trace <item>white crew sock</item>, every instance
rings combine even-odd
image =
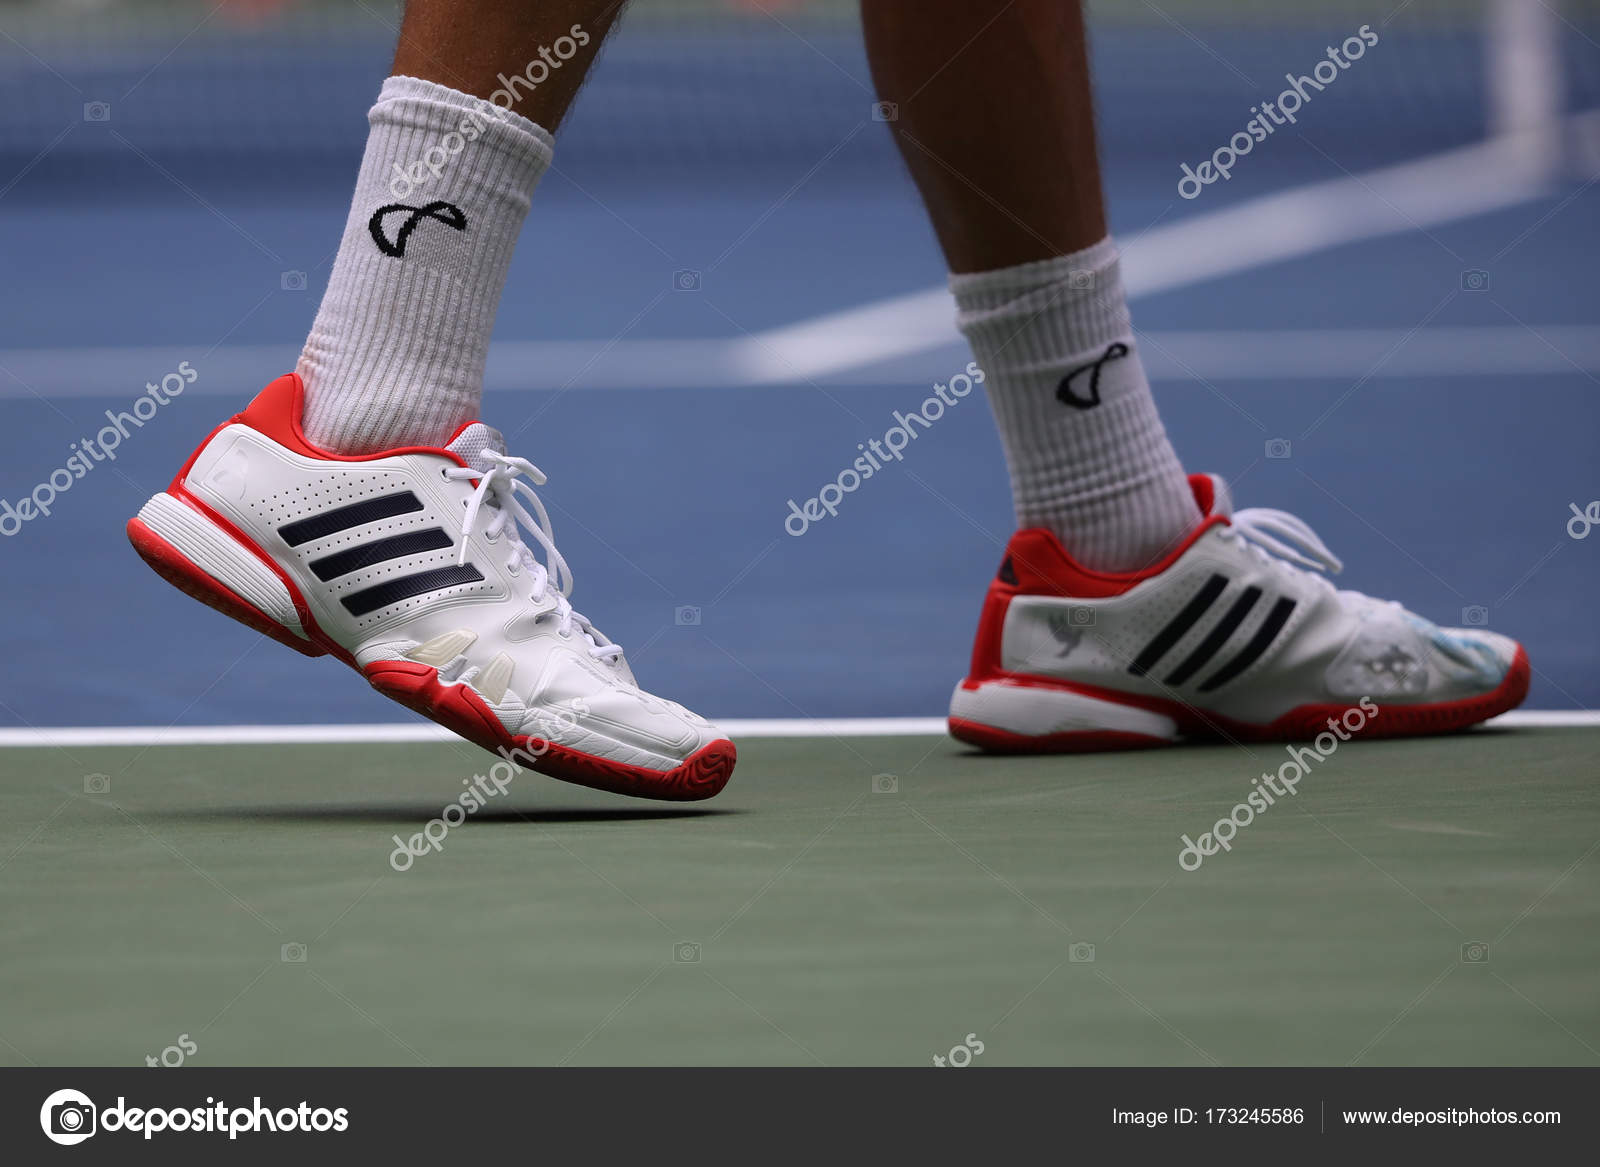
[[[537,182],[549,164],[554,143],[548,131],[485,100],[428,81],[398,76],[387,79],[369,116],[369,136],[349,217],[325,295],[296,369],[308,386],[303,426],[311,441],[343,454],[369,453],[402,445],[442,445],[461,424],[477,417],[489,340],[516,240]]]
[[[1083,252],[986,272],[951,275],[950,284],[959,308],[958,322],[986,376],[986,388],[1007,456],[1018,526],[1052,529],[1078,563],[1094,571],[1133,572],[1158,562],[1201,518],[1185,474],[1158,417],[1132,334],[1115,248],[1109,237]]]

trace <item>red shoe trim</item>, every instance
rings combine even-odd
[[[287,590],[301,624],[310,639],[320,646],[322,652],[333,655],[353,668],[358,668],[354,657],[319,628],[296,584],[276,561],[262,549],[243,531],[228,519],[191,493],[183,484],[175,482],[167,493],[195,510],[224,531],[274,573]]]
[[[154,532],[137,517],[126,524],[127,535],[135,550],[156,573],[179,590],[206,605],[307,656],[323,656],[326,650],[313,640],[299,638],[290,630],[197,566],[172,545]]]
[[[1017,582],[1009,585],[997,579],[993,586],[1010,589],[1013,594],[1020,594],[1093,599],[1122,595],[1139,584],[1164,572],[1180,559],[1198,539],[1214,526],[1228,524],[1230,519],[1220,515],[1209,515],[1198,524],[1175,549],[1156,564],[1136,572],[1118,573],[1097,572],[1079,565],[1065,549],[1052,531],[1042,528],[1026,528],[1013,534],[1006,550]]]
[[[1210,513],[1215,502],[1213,482],[1205,475],[1191,475],[1189,482],[1204,517],[1176,548],[1156,564],[1137,572],[1111,573],[1093,571],[1075,562],[1051,530],[1036,527],[1019,530],[1009,539],[999,571],[990,584],[980,616],[966,688],[974,688],[979,682],[1005,675],[1000,666],[1004,619],[1011,599],[1019,595],[1093,599],[1122,595],[1141,583],[1168,570],[1213,526],[1230,524],[1228,517]]]
[[[1146,580],[1164,572],[1210,528],[1229,522],[1224,516],[1210,516],[1195,528],[1182,544],[1160,563],[1142,572],[1117,574],[1092,572],[1073,561],[1052,531],[1042,528],[1026,528],[1015,533],[1008,543],[1000,571],[990,583],[980,615],[966,686],[972,689],[979,682],[1007,675],[1000,666],[1004,623],[1010,602],[1018,595],[1092,599],[1120,595]]]
[[[1168,739],[1122,731],[1078,731],[1036,736],[1018,734],[952,716],[948,721],[951,736],[989,752],[1021,754],[1040,753],[1096,752],[1148,748],[1174,744]]]
[[[1100,572],[1082,566],[1073,559],[1052,531],[1037,526],[1016,531],[1007,545],[1006,554],[1014,579],[1008,583],[997,578],[996,585],[1011,588],[1013,593],[1091,599],[1121,595],[1140,583],[1161,574],[1178,561],[1199,538],[1213,526],[1230,524],[1229,517],[1212,513],[1215,502],[1213,481],[1207,475],[1189,475],[1189,483],[1202,519],[1175,548],[1157,563],[1135,572]]]
[[[600,758],[538,738],[510,733],[480,696],[466,685],[439,683],[437,669],[414,661],[375,661],[363,671],[376,690],[511,762],[513,750],[534,756],[530,768],[557,779],[613,793],[670,801],[690,801],[710,798],[721,791],[731,776],[738,755],[732,742],[722,739],[707,745],[670,771],[657,771]]]
[[[336,454],[313,445],[305,436],[302,427],[304,385],[297,373],[288,373],[266,385],[241,414],[230,420],[247,425],[278,444],[308,458],[346,462],[368,461],[407,454],[425,454],[445,457],[464,467],[466,463],[454,453],[443,448],[424,446],[405,446],[363,455]],[[458,428],[449,440],[453,441],[471,422]]]
[[[1296,707],[1264,725],[1243,722],[1172,700],[1059,679],[1016,673],[1000,673],[981,679],[1027,687],[1057,689],[1159,713],[1173,719],[1187,738],[1261,742],[1304,741],[1328,731],[1328,720],[1336,720],[1351,708],[1349,703],[1313,703]],[[1475,697],[1425,704],[1377,704],[1379,712],[1369,719],[1358,735],[1363,739],[1411,736],[1459,731],[1519,706],[1526,697],[1532,670],[1525,650],[1520,644],[1504,678],[1493,691]],[[979,725],[975,727],[1003,744],[996,746],[955,730],[959,719],[951,718],[951,733],[964,741],[1009,752],[1019,752],[1030,741],[1038,752],[1093,748],[1128,748],[1115,745],[1096,747],[1051,744],[1061,738],[1083,739],[1088,733],[1028,736]],[[968,677],[962,687],[977,688],[978,682]]]

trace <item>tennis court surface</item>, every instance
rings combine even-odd
[[[390,858],[494,758],[453,743],[164,746],[0,750],[0,907],[11,956],[0,975],[4,1059],[11,1063],[136,1065],[188,1037],[193,1064],[620,1064],[925,1065],[976,1035],[979,1064],[1593,1064],[1600,1041],[1600,881],[1593,728],[1484,729],[1460,738],[1346,744],[1194,873],[1179,868],[1180,836],[1199,837],[1284,756],[1281,747],[1202,747],[1071,759],[981,758],[940,735],[744,738],[736,779],[717,801],[690,807],[627,802],[525,773],[419,855]]]

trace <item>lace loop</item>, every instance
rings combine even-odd
[[[1271,508],[1245,508],[1232,515],[1233,525],[1244,538],[1267,553],[1304,568],[1336,574],[1342,571],[1342,563],[1303,520],[1288,512]]]
[[[530,572],[534,597],[552,599],[560,636],[570,637],[575,626],[584,634],[594,658],[615,661],[623,655],[622,647],[611,642],[568,602],[574,580],[570,567],[555,546],[550,516],[531,485],[545,485],[548,477],[529,460],[486,449],[479,455],[491,465],[485,471],[459,467],[446,469],[445,476],[453,480],[479,480],[467,503],[461,526],[462,540],[457,565],[465,565],[469,540],[485,506],[493,513],[483,532],[490,541],[506,535],[513,557],[507,568],[519,565]],[[543,564],[522,537],[524,531],[545,551]]]

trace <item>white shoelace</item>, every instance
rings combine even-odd
[[[1281,570],[1309,569],[1318,586],[1335,595],[1348,607],[1358,609],[1403,608],[1398,601],[1377,599],[1358,591],[1335,588],[1326,575],[1342,572],[1343,564],[1304,521],[1291,513],[1271,508],[1244,508],[1231,515],[1232,528],[1261,559],[1273,564]]]
[[[1260,548],[1300,566],[1337,575],[1344,570],[1344,565],[1303,519],[1286,511],[1274,510],[1270,507],[1247,507],[1233,515],[1233,524],[1240,534]]]
[[[505,535],[513,553],[506,566],[514,573],[524,569],[530,571],[535,598],[552,597],[560,636],[569,637],[576,626],[589,642],[589,651],[594,658],[613,661],[624,655],[622,647],[611,642],[568,602],[573,583],[572,570],[555,546],[548,511],[526,479],[537,485],[545,484],[548,477],[527,459],[508,456],[495,450],[484,450],[480,456],[493,465],[486,472],[458,466],[446,469],[445,477],[455,480],[478,479],[478,484],[468,503],[462,524],[462,545],[457,565],[465,564],[468,540],[486,502],[494,515],[483,532],[491,542]],[[541,564],[522,538],[519,529],[527,531],[544,550],[546,563]],[[518,499],[519,492],[532,506],[531,514]]]

